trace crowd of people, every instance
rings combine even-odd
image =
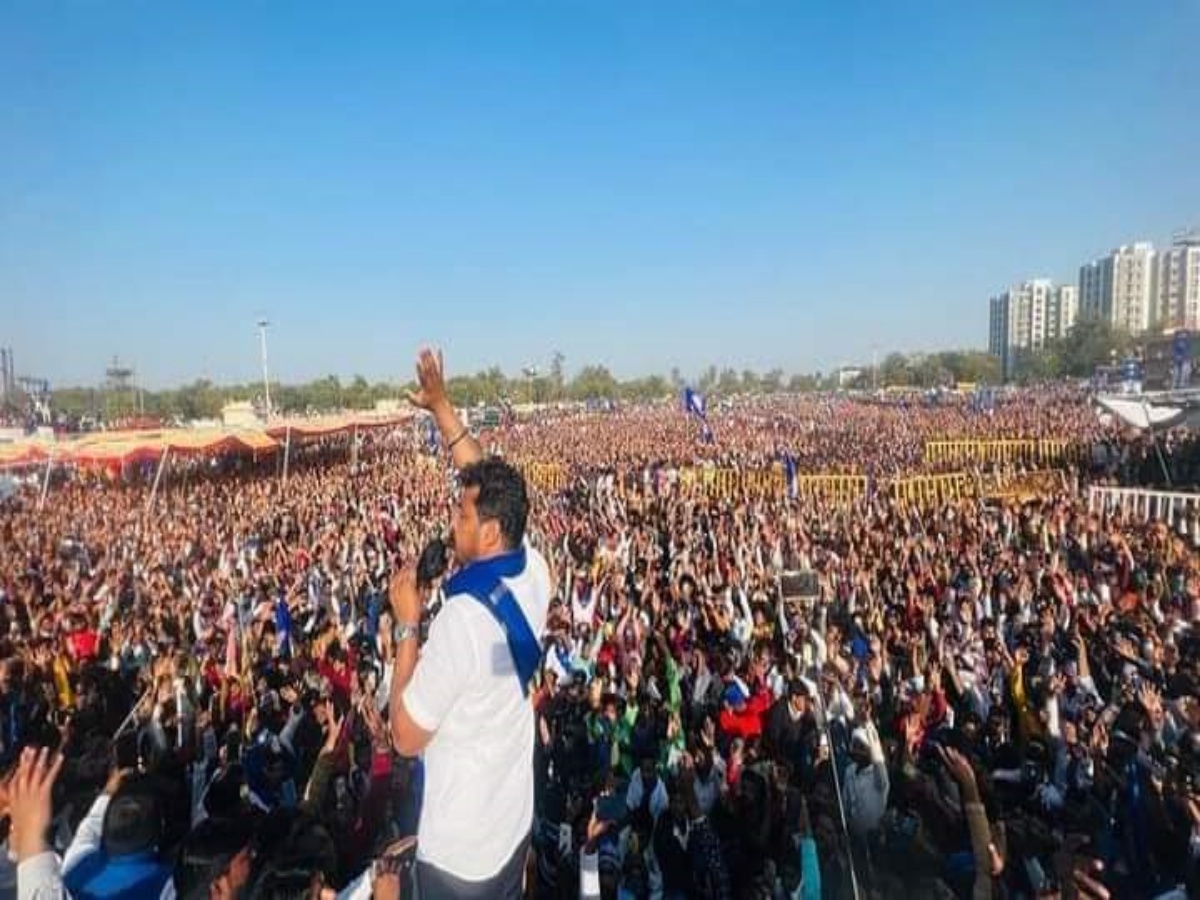
[[[555,585],[543,660],[531,698],[536,714],[536,805],[526,893],[541,898],[1200,897],[1200,567],[1192,528],[1088,509],[1071,478],[1046,497],[912,504],[876,490],[856,502],[727,493],[646,472],[702,464],[755,468],[791,454],[802,472],[861,472],[880,478],[928,470],[921,448],[930,438],[1057,438],[1085,447],[1104,439],[1133,459],[1149,459],[1070,390],[1021,391],[984,411],[964,402],[869,402],[841,397],[757,398],[710,411],[711,443],[681,411],[653,406],[516,421],[480,438],[508,459],[560,464],[571,477],[555,491],[535,491],[527,538],[548,559]],[[405,848],[425,802],[423,761],[396,753],[387,724],[394,646],[388,579],[448,523],[456,479],[416,426],[370,437],[355,452],[334,439],[294,453],[286,482],[271,461],[200,463],[167,474],[149,508],[150,478],[117,481],[65,472],[40,504],[36,488],[17,493],[0,511],[0,802],[10,828],[0,868],[0,897],[400,897]],[[1162,447],[1168,458],[1193,446],[1178,437]]]
[[[515,424],[504,437],[504,448],[518,457],[566,462],[580,472],[635,471],[654,465],[689,465],[701,460],[717,464],[750,467],[776,463],[784,451],[792,455],[801,470],[811,473],[858,473],[881,478],[935,470],[923,457],[926,441],[949,438],[981,440],[1054,438],[1086,443],[1114,430],[1102,427],[1079,393],[1061,388],[1016,393],[981,410],[976,399],[968,395],[906,395],[869,399],[847,395],[782,396],[768,395],[720,405],[708,414],[714,440],[698,446],[696,422],[658,406],[624,409],[619,415],[574,417],[566,427],[558,417]]]

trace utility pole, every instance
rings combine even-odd
[[[536,366],[530,365],[523,369],[523,373],[526,377],[528,382],[529,402],[532,406],[535,402],[535,380],[538,374]]]
[[[269,386],[268,360],[267,353],[267,332],[270,322],[265,319],[259,319],[257,323],[260,340],[260,351],[264,390],[265,418],[270,419],[272,410]]]

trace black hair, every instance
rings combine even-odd
[[[146,775],[135,775],[124,781],[109,803],[103,819],[103,847],[108,856],[121,856],[153,850],[159,847],[164,833],[164,809],[163,800],[155,789],[155,780]]]
[[[313,879],[320,874],[328,884],[337,873],[337,854],[332,835],[315,817],[293,810],[278,810],[267,816],[258,830],[256,844],[259,851],[246,895],[257,900],[280,900],[310,897]]]
[[[512,551],[520,546],[524,538],[529,511],[528,495],[524,478],[518,470],[498,457],[490,457],[467,466],[459,473],[459,482],[463,489],[477,487],[479,491],[475,504],[480,520],[494,520],[499,524],[506,548]]]
[[[254,833],[254,819],[246,817],[235,817],[223,820],[209,819],[202,822],[190,833],[182,846],[173,871],[173,884],[178,900],[204,900],[208,897],[210,885],[226,871],[235,856],[249,847]]]
[[[203,806],[208,815],[216,819],[227,819],[237,817],[243,810],[244,805],[240,794],[245,782],[244,771],[240,763],[233,763],[211,781],[203,798]]]

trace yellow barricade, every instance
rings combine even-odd
[[[926,442],[924,449],[924,458],[927,463],[940,465],[949,464],[984,463],[1007,465],[1019,463],[1049,464],[1073,461],[1079,458],[1080,448],[1075,442],[1064,439],[999,439],[995,440],[943,440]]]
[[[1067,490],[1066,478],[1062,470],[1051,469],[1019,473],[1003,473],[989,474],[981,479],[980,490],[983,497],[994,500],[1009,499],[1027,500],[1039,498],[1061,493]]]
[[[787,489],[786,477],[781,466],[776,465],[768,468],[741,470],[729,468],[682,468],[679,473],[679,485],[685,489],[699,489],[707,496],[714,498],[748,497],[753,498],[783,497]],[[853,502],[865,495],[867,484],[865,475],[797,475],[796,488],[799,496],[825,499],[841,502]]]
[[[978,491],[977,484],[967,473],[958,473],[915,476],[897,479],[891,483],[891,491],[896,500],[910,503],[924,505],[936,504],[941,505],[976,496]]]
[[[796,475],[796,493],[801,497],[817,499],[849,504],[856,502],[865,496],[867,489],[867,477],[860,475],[816,475]]]
[[[682,468],[679,473],[679,485],[686,489],[699,486],[707,496],[718,498],[728,498],[736,496],[769,497],[782,495],[784,488],[784,475],[780,467],[746,470],[727,468],[700,468]]]
[[[569,480],[566,468],[558,463],[523,462],[515,464],[522,473],[528,484],[542,491],[553,492],[561,491],[567,487]]]

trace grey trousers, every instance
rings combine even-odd
[[[416,870],[417,900],[473,900],[477,898],[494,898],[498,900],[522,900],[526,863],[530,846],[530,837],[526,836],[505,865],[496,875],[483,881],[466,881],[424,862],[417,861]]]

